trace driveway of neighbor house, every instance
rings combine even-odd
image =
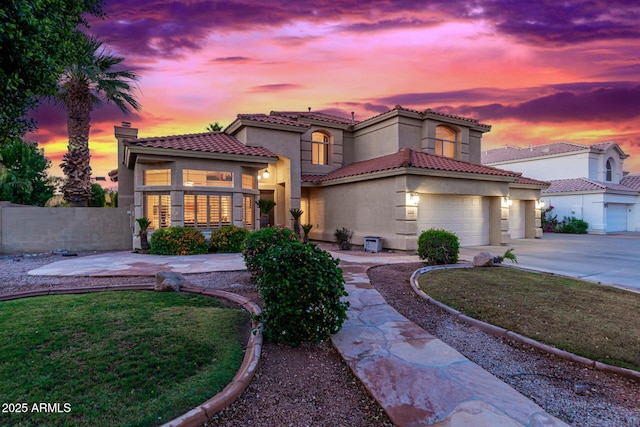
[[[462,248],[460,258],[466,260],[472,260],[474,255],[482,251],[487,251],[494,255],[502,255],[506,249],[513,247],[520,267],[528,268],[570,276],[577,277],[585,280],[640,290],[640,233],[626,233],[611,235],[578,235],[545,233],[542,239],[517,239],[505,246],[483,246]],[[509,265],[511,261],[505,260],[504,264]]]

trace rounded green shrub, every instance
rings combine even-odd
[[[272,342],[282,342],[295,346],[306,341],[320,341],[328,339],[330,335],[339,331],[346,317],[346,313],[349,303],[340,299],[346,295],[342,271],[338,266],[339,261],[313,244],[306,244],[296,241],[282,245],[278,244],[269,247],[259,261],[262,273],[258,279],[258,288],[264,303],[263,310],[258,319],[263,322],[265,338]]]
[[[283,245],[298,241],[297,237],[293,231],[283,226],[274,226],[260,229],[251,233],[245,240],[243,246],[242,254],[244,258],[247,270],[257,277],[260,273],[260,267],[259,258],[264,255],[267,249],[274,245]]]
[[[234,253],[238,253],[242,251],[244,241],[249,234],[249,231],[242,227],[228,225],[212,231],[210,241],[209,252]]]
[[[421,233],[418,240],[418,254],[420,258],[424,260],[427,265],[434,265],[453,264],[457,263],[459,254],[459,241],[456,234],[445,230],[437,229],[431,229]]]
[[[158,255],[191,255],[207,253],[208,247],[203,234],[198,229],[187,227],[170,227],[168,228],[161,228],[153,233],[150,244],[151,246],[150,253]]]

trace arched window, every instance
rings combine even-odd
[[[613,173],[612,172],[613,166],[613,162],[611,158],[609,158],[606,163],[606,181],[610,182],[611,180],[612,182],[612,177]]]
[[[312,164],[325,165],[329,164],[329,157],[330,135],[324,132],[317,131],[312,133]]]
[[[455,158],[455,153],[456,133],[451,129],[445,126],[436,126],[435,150],[435,154],[451,158]]]

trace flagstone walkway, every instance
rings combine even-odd
[[[333,343],[355,373],[397,426],[405,427],[414,426],[486,427],[503,426],[567,426],[563,422],[551,416],[530,400],[397,312],[382,297],[370,284],[366,270],[374,264],[355,263],[342,261],[341,265],[344,273],[350,306],[347,320],[340,331],[332,337]]]

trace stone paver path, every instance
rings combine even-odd
[[[370,284],[366,271],[371,265],[350,263],[343,260],[341,265],[344,273],[350,306],[347,319],[341,331],[332,337],[332,341],[349,365],[397,426],[459,426],[463,427],[528,426],[567,426],[563,422],[551,416],[530,400],[397,312],[382,297]]]

